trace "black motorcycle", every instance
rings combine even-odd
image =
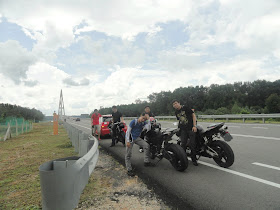
[[[113,138],[113,129],[112,131],[113,126],[116,126],[116,130],[115,143],[116,145],[119,141],[120,142],[125,146],[125,131],[123,129],[125,128],[125,124],[122,122],[117,122],[115,123],[111,123],[108,127],[110,130],[111,137]]]
[[[161,128],[161,124],[151,123],[151,130],[142,132],[142,138],[144,138],[150,146],[151,158],[152,159],[158,158],[159,159],[157,163],[164,158],[165,158],[170,161],[170,162],[174,168],[178,171],[184,171],[188,166],[188,161],[187,156],[185,152],[180,145],[171,143],[170,141],[172,140],[172,136],[178,132],[178,129],[174,128],[170,128],[162,131]]]
[[[206,128],[209,128],[205,131],[202,127],[198,125],[197,127],[196,140],[196,150],[197,158],[198,160],[201,156],[211,158],[220,166],[226,168],[230,167],[234,162],[234,155],[233,151],[229,145],[225,142],[226,141],[232,141],[232,137],[228,131],[227,132],[228,127],[223,124],[225,123],[217,123],[219,124],[214,124]],[[189,139],[188,139],[186,152],[189,157],[191,152],[189,145]],[[224,141],[217,139],[222,137],[225,140],[225,141]],[[178,144],[181,144],[180,140],[179,138]],[[178,131],[178,136],[180,136],[179,132]]]

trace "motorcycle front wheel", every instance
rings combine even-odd
[[[175,169],[182,172],[186,170],[188,166],[188,161],[187,156],[185,152],[182,147],[176,144],[172,144],[167,148],[167,152],[169,157],[167,158]]]
[[[119,138],[120,138],[120,142],[124,145],[122,146],[125,146],[125,132],[123,131],[121,131]]]
[[[218,140],[216,140],[212,142],[210,146],[218,155],[218,157],[213,157],[214,161],[220,166],[226,168],[230,167],[234,162],[234,155],[233,151],[229,145],[225,142]]]

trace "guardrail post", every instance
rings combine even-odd
[[[245,123],[245,118],[243,118],[243,123]]]
[[[265,118],[262,118],[263,123],[265,123]]]

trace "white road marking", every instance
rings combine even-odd
[[[269,128],[263,127],[253,127],[251,128],[260,129],[267,129]]]
[[[273,166],[269,165],[256,162],[252,163],[252,164],[261,166],[273,169],[278,170],[280,170],[280,168],[278,167]]]
[[[268,185],[275,187],[280,189],[280,184],[276,183],[266,180],[249,175],[239,172],[229,169],[223,168],[222,167],[207,163],[202,161],[198,161],[199,164],[200,162],[200,164],[208,166],[219,170],[229,173],[239,176],[255,181]],[[191,160],[190,158],[187,159]]]
[[[240,126],[234,126],[230,125],[228,126],[229,128],[233,127],[240,128]]]
[[[266,139],[280,141],[280,138],[272,137],[257,136],[248,135],[236,134],[230,134],[233,136],[237,136],[251,138],[255,138]]]

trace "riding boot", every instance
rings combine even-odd
[[[115,139],[113,137],[112,142],[112,143],[110,147],[116,146],[115,145]]]
[[[198,166],[197,160],[195,155],[192,154],[191,157],[193,165]]]

